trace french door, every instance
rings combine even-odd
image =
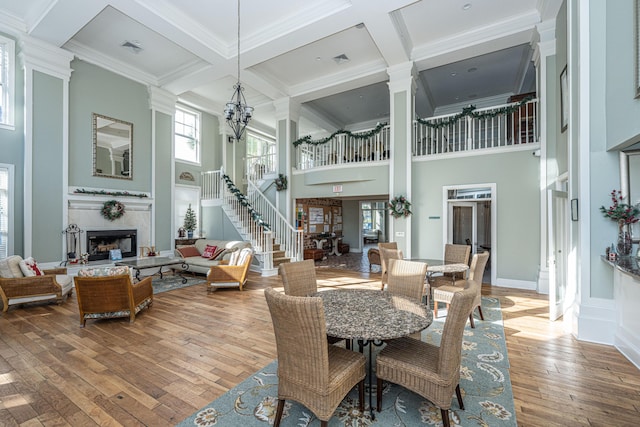
[[[448,212],[449,219],[448,222],[448,243],[459,244],[464,245],[469,243],[472,247],[473,254],[477,245],[477,203],[473,202],[454,201],[449,203]]]

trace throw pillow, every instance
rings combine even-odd
[[[22,260],[19,264],[20,268],[25,277],[29,277],[45,275],[38,266],[35,260],[31,257]]]
[[[228,250],[223,247],[219,247],[214,254],[210,259],[215,260],[221,260],[228,251]]]
[[[199,252],[195,246],[185,246],[183,247],[177,249],[177,250],[181,255],[184,258],[195,256],[200,256]]]
[[[201,256],[204,258],[211,259],[213,259],[214,255],[218,249],[217,246],[210,245],[206,245],[205,249],[202,254]]]

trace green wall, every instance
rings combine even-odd
[[[146,86],[80,60],[75,59],[71,65],[73,70],[70,81],[69,122],[69,185],[72,186],[143,192],[149,192],[151,188],[151,115]],[[92,143],[92,112],[133,123],[132,180],[118,179],[93,176],[92,165],[93,158]]]
[[[32,189],[33,193],[32,206],[32,224],[26,226],[31,226],[33,239],[32,256],[43,261],[64,259],[62,252],[62,241],[61,232],[63,228],[63,178],[64,171],[61,167],[63,160],[63,139],[62,135],[63,123],[63,80],[36,71],[33,75],[33,124]]]
[[[155,208],[155,219],[154,223],[156,232],[155,237],[155,245],[157,250],[167,250],[172,247],[174,235],[171,231],[171,222],[174,211],[171,197],[172,191],[172,178],[170,173],[172,156],[172,116],[157,111],[155,114],[155,150],[156,155],[155,176],[155,192],[154,196]]]
[[[443,211],[443,186],[496,183],[497,227],[498,266],[497,277],[503,279],[518,280],[536,282],[540,247],[539,166],[539,158],[532,155],[532,150],[509,153],[486,155],[413,163],[412,237],[412,256],[422,258],[441,258],[444,246],[443,235],[443,219],[447,213]]]

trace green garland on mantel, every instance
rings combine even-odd
[[[430,128],[438,129],[447,126],[453,125],[460,119],[467,116],[478,119],[494,118],[498,116],[511,114],[517,111],[525,104],[533,99],[533,96],[527,96],[517,104],[512,105],[484,112],[475,112],[476,107],[472,105],[463,108],[462,112],[453,116],[434,122],[430,119],[416,118],[417,122]]]
[[[350,131],[346,130],[338,130],[336,131],[328,137],[316,140],[312,140],[310,135],[305,136],[293,142],[293,146],[296,147],[301,144],[314,145],[319,145],[324,144],[333,139],[336,135],[343,134],[347,135],[352,138],[359,139],[366,139],[371,137],[380,133],[387,123],[378,123],[375,128],[369,131],[354,133]]]
[[[132,197],[145,198],[149,195],[142,193],[130,193],[126,191],[122,192],[121,191],[117,191],[93,190],[77,189],[73,192],[77,194],[101,195]]]

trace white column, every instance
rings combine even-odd
[[[299,127],[300,104],[296,101],[290,98],[282,98],[274,101],[274,105],[276,109],[276,137],[278,157],[278,172],[287,176],[290,186],[284,191],[280,191],[276,199],[276,206],[291,225],[293,222],[293,212],[291,196],[292,170],[293,141],[297,139],[299,132]]]

